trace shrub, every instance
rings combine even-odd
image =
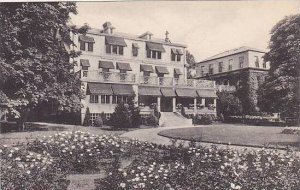
[[[130,113],[130,118],[132,126],[133,127],[139,127],[141,123],[141,121],[140,110],[138,106],[135,106],[134,102],[134,98],[132,97],[131,97],[128,102],[128,109]]]
[[[104,112],[102,112],[100,116],[103,122],[103,125],[112,125],[110,123],[110,119],[107,119]]]
[[[212,116],[208,114],[203,114],[205,115],[197,115],[194,117],[193,118],[193,124],[200,125],[208,125],[212,124]]]
[[[87,107],[86,110],[85,118],[84,119],[83,126],[92,126],[91,114],[90,113],[89,107]]]
[[[98,117],[94,120],[94,127],[102,127],[103,125],[103,121],[101,117],[102,116]]]
[[[110,122],[113,127],[118,128],[130,128],[132,125],[130,118],[130,113],[126,105],[122,102],[116,105],[115,110],[110,119]]]
[[[153,114],[149,114],[151,115],[147,118],[146,123],[146,125],[151,126],[155,126],[155,127],[159,126],[159,119]]]

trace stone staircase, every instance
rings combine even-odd
[[[180,114],[176,112],[175,113],[171,112],[161,112],[161,117],[159,123],[160,123],[160,127],[164,127],[181,126],[193,126],[192,123],[192,119],[188,119],[184,117]]]

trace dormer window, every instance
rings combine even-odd
[[[165,50],[162,44],[154,43],[150,42],[146,42],[146,48],[147,54],[147,58],[157,59],[161,59],[161,53],[164,52],[165,52]]]
[[[126,44],[124,39],[122,38],[111,36],[107,36],[105,37],[106,53],[110,54],[123,55],[123,48],[127,46],[127,44]]]
[[[93,49],[93,46],[95,42],[93,37],[90,37],[85,35],[81,35],[79,36],[80,50],[85,51],[91,51],[92,53]]]
[[[179,61],[177,62],[181,61],[181,57],[183,54],[181,50],[179,49],[171,48],[171,61]]]

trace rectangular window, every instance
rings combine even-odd
[[[139,56],[138,55],[138,48],[134,47],[132,47],[132,55],[135,57]]]
[[[119,55],[123,55],[123,47],[121,46],[119,46]]]
[[[88,51],[91,51],[92,53],[93,49],[93,43],[88,43]]]
[[[178,79],[180,75],[178,74],[174,74],[174,78]]]
[[[213,65],[211,64],[209,64],[209,74],[213,74]]]
[[[266,68],[266,62],[263,62],[263,68]]]
[[[219,62],[219,72],[222,72],[223,70],[223,62]]]
[[[85,42],[81,41],[80,42],[80,50],[86,51],[85,50]]]
[[[176,59],[176,54],[171,53],[171,61],[175,61]]]
[[[98,100],[99,96],[97,95],[90,95],[90,103],[99,103],[99,98]]]
[[[258,56],[254,56],[255,61],[254,59],[255,62],[255,66],[258,68],[259,68],[259,60]]]
[[[160,59],[161,59],[161,52],[157,52],[157,58]]]
[[[181,55],[177,55],[177,61],[181,61]]]
[[[106,53],[109,53],[110,55],[111,51],[111,45],[106,45]]]
[[[233,59],[230,59],[229,62],[228,69],[230,72],[233,68],[232,69]]]
[[[239,57],[239,68],[243,68],[244,66],[244,57],[242,56],[243,57]]]
[[[117,54],[118,52],[118,47],[114,45],[112,47],[112,52],[113,54]]]
[[[114,95],[112,97],[112,104],[117,104],[117,97],[118,96]]]
[[[156,59],[157,56],[156,51],[152,51],[152,58]]]
[[[147,52],[147,58],[151,58],[151,50],[148,49]]]
[[[110,100],[110,95],[101,95],[101,104],[109,104]]]

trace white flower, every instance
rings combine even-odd
[[[12,154],[11,153],[7,156],[12,157]]]
[[[29,174],[31,173],[30,170],[27,170],[26,173]]]
[[[120,183],[120,187],[125,188],[126,186],[126,184],[124,183]]]
[[[14,159],[17,161],[20,161],[21,159],[22,158],[18,157]]]

